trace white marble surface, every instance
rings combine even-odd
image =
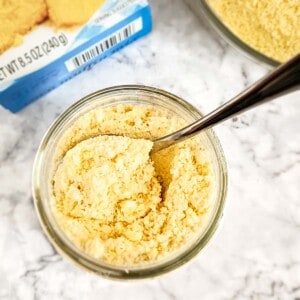
[[[154,22],[154,28],[152,33],[55,90],[15,116],[0,108],[0,299],[172,299],[300,299],[300,108],[299,93],[281,99],[219,126],[216,130],[223,145],[229,168],[229,189],[225,214],[221,228],[209,247],[189,264],[161,278],[130,283],[112,282],[81,271],[57,254],[44,236],[34,210],[31,193],[31,169],[36,150],[44,132],[57,115],[77,99],[89,93],[107,86],[130,83],[153,85],[170,91],[187,99],[204,112],[208,112],[265,74],[267,70],[244,57],[222,41],[179,0],[152,1]]]

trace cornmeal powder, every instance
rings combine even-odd
[[[300,52],[300,0],[207,0],[212,8],[229,29],[243,41],[253,48],[273,59],[283,62]]]
[[[115,107],[95,109],[78,118],[60,140],[56,151],[51,185],[53,193],[52,208],[57,221],[72,242],[84,251],[97,259],[116,265],[123,266],[137,265],[158,260],[178,249],[206,228],[212,207],[210,198],[212,185],[212,169],[208,156],[199,144],[199,139],[194,138],[149,156],[153,144],[150,140],[174,131],[184,126],[185,122],[166,111],[152,106],[138,105],[121,105]],[[110,134],[125,135],[118,136]]]

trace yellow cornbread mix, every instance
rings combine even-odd
[[[59,140],[52,163],[51,188],[52,192],[51,207],[55,218],[62,230],[73,243],[83,251],[97,259],[118,266],[133,266],[155,262],[166,257],[183,246],[206,228],[213,206],[210,197],[212,189],[212,166],[208,155],[201,147],[198,139],[194,138],[151,155],[152,139],[165,135],[178,129],[185,125],[185,121],[165,110],[148,105],[119,105],[114,107],[94,109],[79,117],[66,131]]]
[[[286,61],[300,52],[300,1],[298,0],[218,0],[207,0],[208,3],[220,19],[234,34],[251,47],[269,57],[281,62]]]

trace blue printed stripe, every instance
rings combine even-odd
[[[15,81],[15,83],[4,91],[0,93],[0,104],[11,111],[16,112],[20,110],[30,103],[36,100],[51,90],[85,70],[89,68],[94,64],[109,56],[118,50],[137,39],[149,33],[152,29],[151,13],[149,5],[136,12],[132,15],[123,20],[111,28],[103,32],[97,36],[46,66]],[[68,71],[65,65],[66,61],[101,40],[112,34],[139,17],[142,17],[143,23],[143,28],[138,32],[130,36],[121,42],[113,46],[95,58],[90,60],[87,64],[80,67],[71,72]]]

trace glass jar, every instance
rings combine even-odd
[[[273,59],[256,50],[243,41],[229,29],[217,15],[209,4],[207,0],[186,0],[186,1],[196,13],[202,17],[203,16],[225,41],[251,59],[256,61],[265,65],[269,68],[277,67],[281,63]]]
[[[208,152],[212,163],[214,183],[213,198],[213,207],[210,219],[205,229],[192,241],[164,259],[154,263],[132,267],[119,267],[105,263],[90,256],[75,246],[66,236],[57,223],[50,208],[51,178],[51,163],[58,141],[62,135],[78,117],[93,109],[110,107],[122,104],[143,105],[150,105],[165,109],[190,123],[202,117],[201,113],[189,103],[178,97],[165,91],[150,87],[134,85],[112,87],[101,90],[87,96],[75,103],[59,116],[46,133],[37,152],[33,172],[33,193],[35,206],[41,224],[46,235],[58,252],[62,254],[81,267],[96,274],[115,279],[132,279],[152,277],[162,274],[174,269],[187,262],[203,249],[215,232],[222,215],[227,188],[227,173],[225,159],[219,142],[212,130],[208,130],[198,135],[202,145]]]

